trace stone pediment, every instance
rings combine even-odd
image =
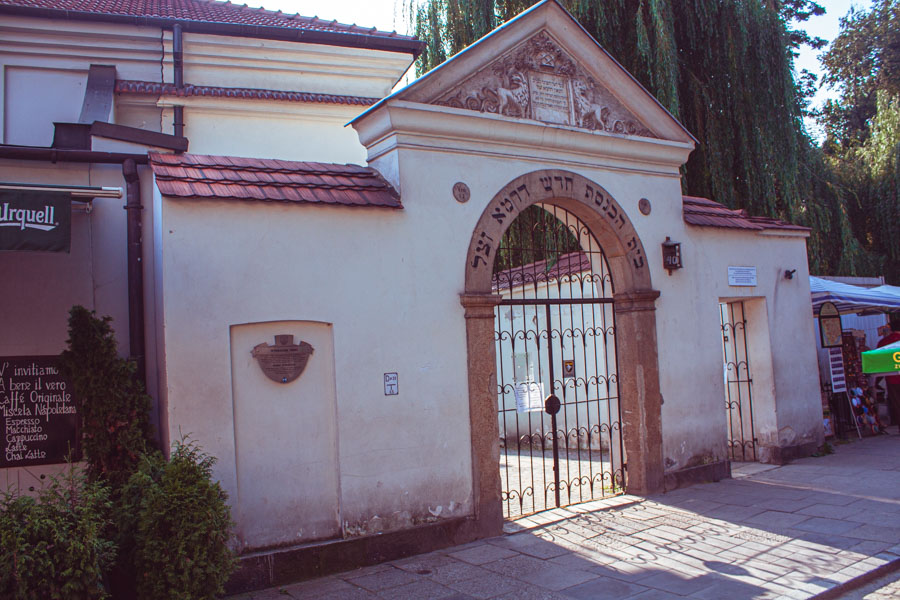
[[[521,118],[609,133],[640,136],[654,138],[658,137],[642,123],[603,85],[567,53],[548,31],[542,30],[504,53],[481,69],[430,102],[432,104]]]

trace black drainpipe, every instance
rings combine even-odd
[[[184,88],[183,42],[182,27],[180,23],[173,26],[173,58],[174,84],[176,89],[176,93]],[[174,120],[173,124],[175,136],[183,137],[184,131],[184,107],[181,105],[174,105]]]
[[[135,161],[129,158],[123,161],[122,170],[126,185],[127,237],[128,292],[130,353],[131,357],[137,364],[137,373],[142,382],[146,385],[145,364],[145,349],[143,287],[142,234],[142,209],[140,181]]]

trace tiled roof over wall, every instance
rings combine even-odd
[[[373,169],[363,166],[205,155],[150,153],[150,163],[162,196],[190,199],[243,200],[332,205],[402,208],[398,192]]]
[[[128,80],[117,80],[115,88],[116,93],[125,94],[190,97],[194,96],[288,101],[293,102],[319,103],[369,106],[377,102],[379,98],[326,94],[248,88],[238,88],[192,85],[186,85],[180,90],[171,83],[164,83]]]
[[[313,33],[358,36],[358,41],[349,45],[360,47],[376,47],[380,44],[364,41],[372,38],[395,41],[396,51],[418,52],[424,44],[412,37],[360,26],[343,24],[318,18],[248,7],[243,4],[233,4],[229,1],[207,0],[0,0],[0,12],[24,14],[56,18],[106,20],[131,23],[137,25],[158,25],[160,20],[173,22],[215,24],[242,27],[243,34],[251,36],[260,29],[290,30]],[[294,35],[296,41],[307,41],[302,35]]]
[[[274,27],[285,27],[298,29],[399,37],[396,33],[381,32],[376,29],[342,24],[313,17],[305,17],[257,8],[250,8],[243,4],[235,4],[213,0],[1,0],[0,5],[19,6],[99,14],[156,17],[175,20],[214,22]]]
[[[730,209],[719,203],[703,198],[688,196],[683,196],[683,218],[686,223],[699,226],[762,231],[763,230],[779,230],[801,232],[808,232],[809,228],[792,224],[782,220],[768,217],[753,217],[748,215],[745,210],[738,210]]]
[[[496,291],[524,285],[534,285],[551,281],[558,281],[567,276],[591,270],[591,260],[584,251],[576,251],[557,256],[554,262],[542,260],[494,273],[492,277],[492,289]]]

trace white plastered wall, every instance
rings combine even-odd
[[[454,150],[420,148],[417,140],[380,154],[373,163],[402,193],[403,210],[223,201],[159,199],[161,269],[158,287],[164,290],[165,374],[170,431],[188,432],[219,459],[217,474],[233,497],[238,488],[233,423],[234,391],[227,350],[229,328],[240,323],[299,320],[333,323],[339,449],[340,511],[344,535],[357,535],[471,513],[471,450],[469,436],[465,325],[459,294],[463,291],[467,250],[474,226],[491,197],[511,179],[539,168],[565,167],[583,174],[604,186],[636,221],[639,198],[651,196],[658,221],[681,223],[681,195],[676,166],[612,159],[609,167],[589,166],[590,156],[567,156],[554,163],[521,150],[464,141]],[[645,248],[662,241],[672,230],[656,230],[642,224]],[[450,189],[459,180],[471,187],[471,200],[463,205],[454,200]],[[384,396],[383,374],[398,372],[400,395]],[[305,525],[301,517],[283,525],[296,536]],[[273,540],[243,538],[244,548],[264,546]],[[282,483],[272,481],[272,494]],[[672,147],[661,143],[665,155]]]
[[[191,97],[177,99],[185,109],[185,135],[190,141],[190,153],[347,164],[365,164],[365,150],[359,143],[354,130],[343,126],[362,110],[365,106],[281,101]],[[172,133],[173,114],[171,98],[163,97],[159,103],[163,110],[163,132]]]
[[[8,144],[50,146],[53,136],[53,122],[77,122],[80,112],[90,65],[116,65],[117,78],[159,82],[161,75],[160,61],[162,46],[159,28],[68,21],[54,21],[26,17],[4,16],[0,26],[0,66],[2,73],[0,80],[0,99],[3,114],[1,142]]]
[[[333,324],[341,522],[344,535],[359,535],[471,512],[471,483],[465,326],[458,295],[463,291],[467,251],[474,227],[488,202],[508,182],[533,170],[556,168],[572,170],[600,184],[625,209],[644,246],[654,288],[660,291],[657,320],[663,411],[663,452],[671,471],[725,458],[724,399],[718,301],[733,296],[764,298],[773,357],[779,433],[786,425],[806,435],[815,412],[806,405],[809,383],[803,378],[805,329],[809,295],[802,285],[805,275],[805,239],[781,238],[687,227],[684,222],[678,165],[687,155],[688,145],[605,136],[447,109],[398,102],[385,129],[382,113],[359,125],[373,165],[402,192],[403,210],[158,198],[160,270],[157,288],[164,290],[165,374],[169,430],[188,432],[219,459],[217,473],[232,496],[238,488],[233,412],[235,397],[228,347],[230,327],[244,323],[299,320]],[[759,272],[760,285],[750,293],[727,286],[727,265],[744,264],[750,255]],[[668,237],[681,242],[686,267],[670,276],[662,267],[660,244]],[[382,378],[388,372],[398,372],[400,395],[384,396]],[[450,190],[458,180],[469,184],[472,199],[460,205]],[[272,539],[247,536],[242,541],[246,549],[269,545]],[[302,542],[303,518],[283,525]],[[636,208],[641,197],[651,200],[652,213],[645,217]],[[798,268],[794,281],[777,280],[785,268]]]
[[[380,98],[386,96],[412,63],[412,56],[406,53],[293,42],[190,33],[185,33],[183,40],[185,69],[184,80],[186,84],[318,93]],[[165,81],[173,82],[172,32],[167,30],[164,34],[165,53]]]
[[[661,378],[666,372],[668,381],[660,381],[666,402],[663,407],[665,456],[670,469],[688,466],[705,456],[685,442],[697,433],[693,425],[697,414],[709,414],[711,422],[718,419],[723,435],[726,429],[725,394],[722,371],[722,338],[718,302],[744,301],[747,319],[756,435],[762,447],[782,447],[822,441],[823,435],[818,373],[816,365],[814,328],[810,305],[805,235],[796,233],[781,235],[765,232],[686,226],[682,249],[684,268],[673,273],[671,280],[684,280],[697,290],[684,308],[675,307],[659,319]],[[729,286],[728,266],[756,266],[758,285],[750,287]],[[677,407],[672,405],[667,389],[697,390],[696,401]],[[710,458],[725,458],[723,437],[710,447]],[[660,318],[668,298],[664,291],[658,305]],[[665,356],[679,357],[670,368],[664,369]],[[683,342],[695,347],[689,355],[680,349]],[[793,279],[786,279],[783,272],[794,269]],[[768,459],[769,454],[763,449],[759,457]],[[681,357],[692,356],[688,366]]]
[[[287,320],[333,323],[340,466],[341,519],[348,534],[406,526],[431,518],[432,511],[443,516],[466,513],[471,496],[465,369],[465,336],[454,277],[428,277],[425,273],[446,273],[448,258],[427,257],[421,251],[426,243],[417,234],[430,226],[428,210],[418,205],[404,210],[344,208],[226,201],[161,200],[161,283],[165,291],[166,379],[170,431],[189,433],[220,460],[216,469],[231,497],[237,492],[228,330],[234,324]],[[400,394],[384,396],[383,374],[398,372]],[[283,525],[296,536],[304,526],[300,513],[297,521]],[[265,545],[270,539],[243,539],[246,548]],[[318,424],[300,420],[297,435]],[[284,482],[271,481],[273,494]]]

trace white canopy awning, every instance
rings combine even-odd
[[[892,294],[900,296],[900,286],[886,285],[882,285],[871,289],[874,291],[878,291],[884,293]]]
[[[818,315],[819,307],[825,302],[833,302],[841,314],[859,313],[865,311],[873,311],[888,312],[900,310],[900,287],[887,285],[880,286],[876,288],[866,288],[810,276],[810,283],[813,311],[814,315]]]

